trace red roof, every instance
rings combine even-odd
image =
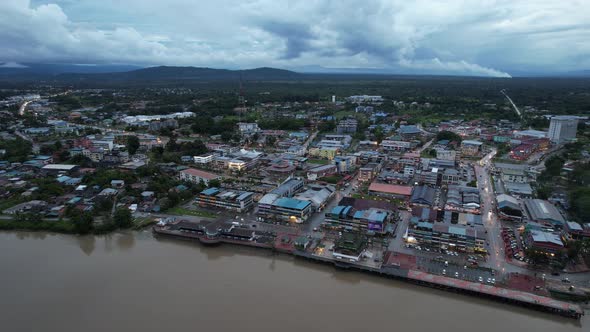
[[[200,170],[197,169],[189,168],[190,169],[182,170],[181,173],[185,173],[194,176],[210,180],[219,178],[219,175],[218,175]]]
[[[413,188],[409,186],[394,185],[379,183],[375,183],[374,181],[369,187],[369,191],[373,191],[399,195],[410,196]]]

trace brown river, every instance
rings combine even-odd
[[[196,243],[154,237],[147,231],[80,237],[43,233],[11,232],[0,233],[0,331],[8,332],[53,331],[275,331],[475,331],[480,332],[529,331],[542,332],[589,331],[590,325],[588,313],[579,321],[478,298],[431,289],[357,272],[345,271],[262,250],[232,246],[204,247]]]

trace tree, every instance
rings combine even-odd
[[[135,154],[135,152],[139,149],[140,145],[139,139],[137,136],[131,135],[127,137],[127,142],[126,146],[129,153],[131,155]]]
[[[455,141],[459,143],[463,140],[462,139],[458,134],[448,131],[441,131],[437,134],[436,139],[437,141],[444,140]]]
[[[120,208],[118,208],[115,212],[113,219],[114,222],[117,227],[122,228],[127,228],[131,226],[133,218],[132,217],[131,212],[128,208],[124,207]]]
[[[83,212],[77,209],[73,209],[70,213],[70,219],[74,226],[75,231],[80,234],[87,234],[92,230],[93,226],[93,215],[88,212]]]

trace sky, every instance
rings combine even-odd
[[[516,73],[555,73],[590,69],[590,0],[364,0],[214,0],[0,0],[0,67],[17,67],[27,63],[170,65],[241,69],[267,66],[301,71],[340,70],[353,70],[389,73],[462,75],[508,77]]]

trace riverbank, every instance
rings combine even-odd
[[[355,261],[317,255],[305,250],[306,246],[297,248],[297,244],[286,245],[284,238],[290,241],[295,235],[269,236],[268,232],[258,232],[254,230],[231,226],[227,227],[222,221],[197,223],[185,221],[179,221],[173,223],[156,225],[152,229],[155,234],[185,239],[192,239],[208,245],[225,243],[260,248],[270,249],[322,263],[330,264],[340,268],[351,269],[391,277],[421,285],[475,296],[484,297],[498,301],[578,319],[584,314],[583,309],[577,305],[522,291],[500,287],[443,276],[435,275],[405,267],[389,258],[398,254],[389,251],[387,258],[377,267],[368,266]]]

